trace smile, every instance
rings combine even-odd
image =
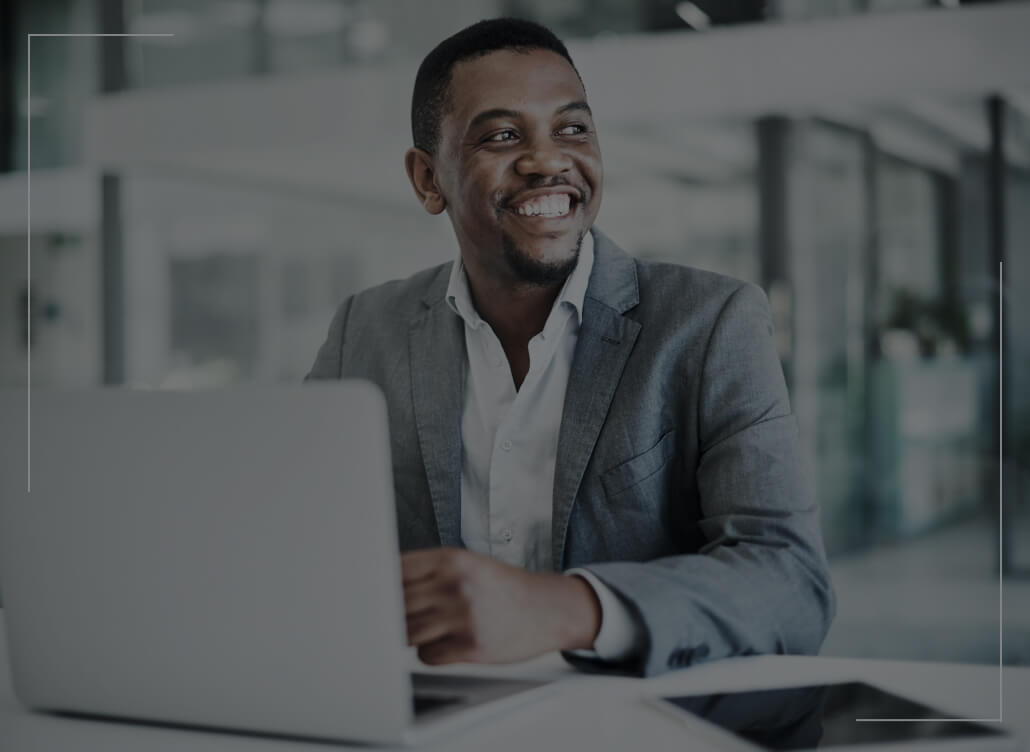
[[[565,192],[539,195],[512,206],[512,210],[517,214],[522,216],[535,217],[557,218],[567,216],[573,208],[574,200],[572,195]]]

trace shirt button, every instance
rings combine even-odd
[[[513,445],[511,440],[504,440],[501,446],[504,451],[510,451]]]
[[[502,530],[501,535],[502,539],[506,542],[510,542],[513,537],[513,533],[511,528],[506,528]]]

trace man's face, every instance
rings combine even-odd
[[[575,265],[582,238],[592,225],[600,207],[603,173],[599,146],[583,87],[574,69],[558,54],[545,50],[522,52],[503,50],[454,65],[449,91],[449,106],[443,119],[435,163],[438,183],[466,263],[477,263],[493,280],[544,285],[563,281]]]

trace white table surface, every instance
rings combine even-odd
[[[529,703],[501,716],[488,719],[420,749],[525,751],[626,750],[638,751],[699,749],[689,743],[682,725],[642,702],[646,696],[748,689],[843,680],[864,680],[963,717],[994,718],[998,716],[999,672],[996,666],[785,656],[748,657],[708,663],[647,680],[589,675],[574,672],[555,653],[527,663],[504,667],[457,666],[444,670],[453,672],[557,679],[561,684],[542,701]],[[315,752],[336,746],[319,743],[61,717],[26,711],[12,693],[2,616],[0,610],[0,752]],[[1004,668],[1004,723],[1018,735],[1025,749],[1030,749],[1030,668]]]

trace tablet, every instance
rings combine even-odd
[[[654,698],[658,707],[675,715],[700,738],[707,738],[715,750],[737,751],[774,750],[840,750],[844,752],[886,752],[897,749],[942,752],[953,750],[1018,750],[1018,740],[999,724],[955,720],[953,716],[865,683],[849,682],[774,689]],[[857,721],[861,718],[890,719],[923,719],[908,721]]]

